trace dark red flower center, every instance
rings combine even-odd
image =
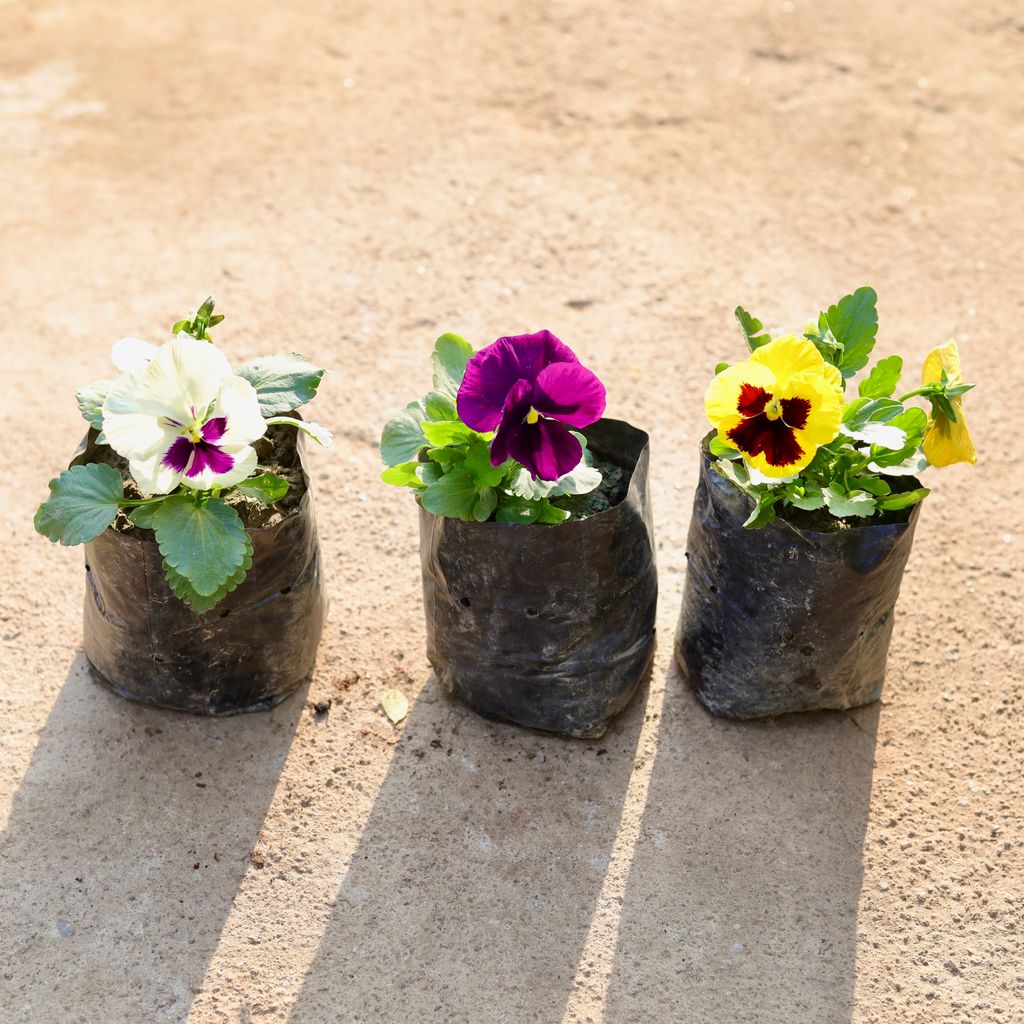
[[[776,403],[772,394],[754,385],[743,384],[737,404],[737,411],[745,418],[727,433],[728,438],[740,451],[749,456],[764,455],[767,463],[777,468],[795,464],[805,454],[797,439],[795,431],[801,429],[806,425],[811,409],[811,401],[801,398],[781,399]]]

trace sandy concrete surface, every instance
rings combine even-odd
[[[1,0],[0,14],[0,222],[3,228],[3,502],[0,508],[0,1022],[13,1023],[386,1022],[785,1024],[1008,1024],[1024,1019],[1022,759],[1021,321],[1024,19],[1012,0],[642,2],[405,0],[280,3]],[[880,292],[880,355],[899,349],[916,376],[927,349],[955,335],[977,389],[967,400],[982,464],[933,473],[902,597],[883,703],[860,710],[740,726],[705,714],[670,663],[707,378],[716,360],[741,356],[731,308],[741,301],[770,324],[798,328],[819,306],[866,282]],[[217,337],[234,359],[295,348],[332,367],[313,411],[338,434],[334,451],[313,453],[332,609],[313,682],[272,714],[208,721],[128,705],[90,682],[80,651],[83,557],[33,535],[31,513],[82,433],[73,388],[110,374],[109,343],[126,332],[155,339],[210,291],[228,317]],[[432,338],[450,328],[477,342],[544,326],[568,341],[609,385],[610,411],[653,431],[653,482],[662,588],[659,655],[651,683],[601,742],[564,741],[482,721],[441,694],[424,660],[415,510],[410,495],[380,486],[376,439],[385,416],[427,388]],[[413,701],[408,721],[395,729],[376,707],[381,690],[395,685]]]

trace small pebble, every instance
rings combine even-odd
[[[58,920],[56,923],[56,930],[61,937],[70,937],[74,935],[76,930],[74,924],[65,920]]]

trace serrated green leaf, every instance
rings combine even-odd
[[[386,465],[395,466],[415,459],[418,454],[428,443],[423,433],[422,426],[426,417],[420,402],[412,402],[384,425],[379,450]]]
[[[486,522],[494,512],[497,506],[497,495],[495,491],[492,487],[478,488],[478,497],[472,513],[474,519],[479,522]]]
[[[153,517],[159,507],[159,502],[154,502],[153,504],[141,505],[136,507],[129,515],[129,517],[134,526],[140,529],[153,529]]]
[[[846,493],[833,483],[824,488],[822,492],[830,513],[837,518],[843,518],[853,516],[861,517],[873,514],[877,503],[873,496],[864,491],[854,491]]]
[[[458,420],[458,415],[456,405],[453,399],[448,395],[438,391],[431,391],[424,399],[423,403],[428,419],[435,421],[443,421]]]
[[[393,486],[406,486],[421,490],[425,485],[418,472],[422,465],[414,460],[384,470],[381,476],[383,482]]]
[[[227,583],[243,564],[249,538],[236,511],[219,498],[210,498],[201,503],[186,494],[168,496],[152,519],[160,551],[173,569],[188,581],[198,595],[210,596]]]
[[[770,335],[765,331],[762,323],[741,307],[737,306],[734,312],[749,349],[753,351],[771,341]]]
[[[875,342],[878,326],[878,320],[876,307],[877,295],[873,289],[865,286],[846,296],[821,314],[819,325],[823,324],[843,347],[842,356],[838,364],[844,378],[849,378],[861,370],[867,363]]]
[[[921,487],[913,490],[890,495],[878,501],[877,506],[880,510],[893,511],[909,507],[921,501],[930,493],[930,489]]]
[[[433,462],[419,463],[417,474],[422,483],[427,486],[439,480],[444,474],[443,468],[439,465]]]
[[[437,339],[432,356],[433,386],[435,390],[448,395],[454,399],[457,395],[467,364],[473,353],[473,346],[461,336],[451,333],[446,333]]]
[[[459,420],[434,422],[426,421],[421,424],[422,433],[433,447],[444,447],[452,445],[469,443],[479,437],[478,434]]]
[[[806,511],[813,511],[823,508],[825,504],[824,498],[819,489],[805,488],[792,484],[786,490],[784,496],[791,505]]]
[[[419,498],[424,508],[436,515],[467,520],[471,519],[478,500],[478,490],[471,474],[460,467],[454,469],[439,480],[427,486]]]
[[[253,563],[253,548],[251,538],[246,534],[247,548],[241,567],[216,591],[210,595],[201,595],[195,590],[187,579],[179,574],[165,558],[163,568],[168,584],[175,595],[199,613],[204,613],[216,605],[229,593],[233,592],[244,580]]]
[[[264,473],[257,476],[249,478],[236,485],[236,490],[249,499],[265,506],[279,500],[285,496],[289,489],[288,481],[272,473]]]
[[[567,510],[562,509],[552,505],[546,498],[537,504],[537,522],[542,524],[555,525],[563,522],[570,517],[571,513]]]
[[[889,398],[870,398],[860,397],[847,405],[844,409],[842,420],[843,426],[852,431],[859,430],[869,422],[886,422],[901,414],[905,410],[899,401]]]
[[[107,380],[100,380],[76,392],[76,398],[81,415],[95,430],[101,431],[103,423],[102,408],[108,393],[114,382]]]
[[[859,383],[858,392],[860,396],[870,398],[887,398],[892,396],[900,379],[902,370],[902,357],[895,355],[879,360],[872,369],[868,377]]]
[[[34,518],[35,529],[50,540],[66,547],[89,542],[99,536],[115,519],[123,493],[123,483],[120,473],[110,465],[98,463],[75,466],[63,472],[49,483],[50,497],[38,508]]]
[[[473,440],[467,449],[463,465],[466,470],[471,473],[477,486],[483,488],[490,488],[497,487],[505,476],[509,466],[508,462],[496,467],[491,464],[489,444],[479,438]]]
[[[261,414],[266,417],[294,411],[312,399],[315,395],[325,371],[309,362],[306,357],[297,353],[289,353],[254,359],[238,367],[234,373],[252,384],[258,395]]]

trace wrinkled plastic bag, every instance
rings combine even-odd
[[[435,516],[420,506],[420,542],[429,660],[444,688],[481,715],[570,736],[595,737],[605,733],[608,721],[625,707],[650,667],[654,652],[657,581],[653,527],[648,489],[649,441],[647,434],[621,421],[604,419],[583,431],[592,452],[631,471],[627,494],[621,502],[591,517],[550,526],[471,522]]]

